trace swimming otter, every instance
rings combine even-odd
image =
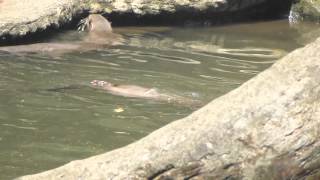
[[[133,85],[119,85],[113,84],[109,82],[98,80],[94,80],[90,82],[90,84],[96,87],[99,87],[105,90],[106,90],[112,94],[117,95],[128,97],[148,98],[159,98],[161,94],[157,92],[157,90],[153,88],[147,88],[139,86]]]
[[[90,14],[89,16],[81,21],[79,29],[82,30],[87,29],[88,31],[88,35],[84,38],[84,42],[82,43],[88,43],[106,45],[118,45],[122,44],[123,40],[122,36],[118,34],[113,33],[112,27],[110,22],[100,14]]]
[[[38,43],[25,45],[21,45],[7,46],[0,47],[0,51],[5,51],[15,53],[33,52],[48,53],[48,54],[53,53],[58,54],[76,51],[88,51],[103,48],[110,45],[120,45],[123,41],[122,36],[118,34],[113,33],[112,30],[111,23],[100,14],[91,14],[82,21],[81,28],[88,30],[88,34],[82,41],[70,42],[69,43],[65,42],[57,43],[53,42],[47,43]]]
[[[127,97],[141,98],[167,102],[169,103],[173,103],[187,106],[192,107],[199,107],[203,105],[203,103],[197,100],[195,100],[175,95],[172,95],[160,93],[154,88],[149,88],[133,85],[119,85],[113,84],[109,82],[100,80],[94,80],[89,83],[94,87],[99,88],[105,90],[111,94],[116,95]]]

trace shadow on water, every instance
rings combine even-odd
[[[86,157],[117,148],[137,140],[142,137],[172,121],[186,116],[194,110],[190,107],[171,104],[164,102],[110,95],[102,90],[95,90],[89,86],[90,81],[94,79],[106,80],[120,84],[131,84],[147,87],[153,87],[164,93],[169,93],[197,100],[205,103],[237,87],[247,80],[268,67],[275,61],[294,49],[300,46],[297,42],[297,34],[295,29],[290,29],[286,21],[276,21],[203,28],[137,27],[122,27],[114,30],[124,36],[126,40],[124,45],[88,52],[75,52],[57,56],[36,53],[19,55],[0,51],[0,179],[9,179],[25,174],[29,174],[56,167],[72,160]],[[54,41],[71,41],[80,38],[77,32],[68,31],[57,36]]]

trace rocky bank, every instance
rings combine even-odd
[[[204,23],[222,23],[235,20],[242,20],[260,17],[276,17],[284,13],[289,11],[290,5],[292,0],[284,0],[280,1],[274,0],[203,0],[196,1],[192,0],[162,0],[164,1],[135,0],[45,0],[39,1],[35,0],[5,0],[0,2],[0,41],[4,42],[9,39],[17,37],[21,37],[41,31],[62,26],[71,22],[73,19],[89,12],[101,12],[110,17],[114,24],[129,24],[148,23],[180,24],[192,19],[197,22],[201,21]]]

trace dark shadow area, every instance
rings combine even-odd
[[[229,11],[225,9],[221,9],[220,12],[216,9],[209,9],[206,11],[201,11],[190,8],[191,9],[184,8],[174,13],[165,12],[155,15],[146,15],[142,16],[136,15],[132,13],[125,13],[121,14],[117,13],[112,13],[107,16],[112,22],[116,26],[145,26],[160,25],[183,26],[207,26],[227,24],[239,22],[245,22],[267,20],[271,20],[283,18],[288,16],[292,2],[292,0],[284,0],[280,4],[277,0],[272,0],[265,3],[239,11]]]

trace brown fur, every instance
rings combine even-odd
[[[93,14],[89,15],[85,24],[85,25],[89,32],[87,36],[84,40],[84,41],[88,43],[101,44],[114,45],[118,45],[122,43],[123,41],[122,36],[118,34],[113,33],[112,31],[111,22],[110,22],[102,16],[98,14]]]

